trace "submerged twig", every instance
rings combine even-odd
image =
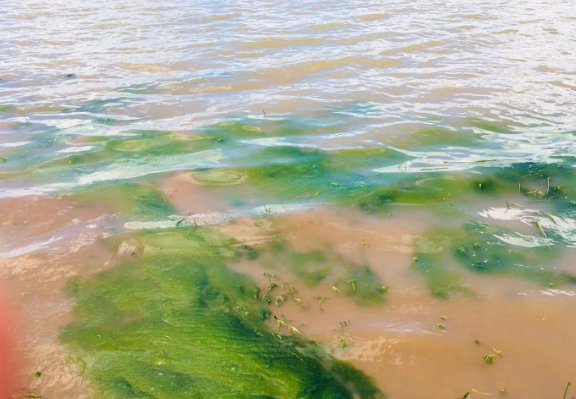
[[[357,283],[357,279],[350,279],[352,280],[347,280],[346,282],[351,285],[352,290],[354,291],[356,290],[356,286],[355,284]]]
[[[568,381],[567,385],[566,386],[565,392],[563,398],[564,399],[566,399],[567,393],[569,388],[572,384],[571,385],[571,381]]]
[[[547,238],[545,231],[543,229],[540,224],[538,220],[534,220],[533,223],[534,226],[537,227],[541,235],[545,238]]]
[[[548,217],[554,224],[558,225],[558,224],[553,216],[549,213],[544,213],[544,215]]]
[[[338,293],[342,292],[336,287],[336,283],[333,285],[327,284],[333,292]]]
[[[297,334],[302,335],[302,334],[296,327],[292,326],[288,326],[289,332],[293,334]]]
[[[477,390],[473,388],[462,397],[462,399],[470,399],[472,393],[477,393],[483,395],[492,395],[488,393],[484,393]]]

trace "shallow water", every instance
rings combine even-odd
[[[23,321],[14,329],[25,357],[20,392],[50,397],[212,397],[314,397],[318,395],[378,397],[378,390],[393,398],[460,397],[473,388],[496,396],[505,387],[508,397],[558,397],[576,369],[573,337],[576,278],[575,99],[576,5],[569,1],[503,1],[283,2],[117,2],[111,5],[23,0],[15,4],[0,0],[0,274]],[[209,327],[203,336],[183,321],[186,302]],[[282,382],[277,393],[263,380],[246,378],[261,374]],[[236,362],[232,371],[244,370],[244,378],[221,368],[220,362]],[[169,368],[170,384],[154,373],[163,365]],[[294,365],[301,355],[309,373],[300,373]],[[180,340],[180,345],[155,339],[158,334]],[[270,312],[269,320],[258,320],[263,308]],[[251,297],[246,290],[257,286],[261,292]],[[343,365],[344,360],[369,377]],[[133,295],[120,289],[131,284]]]

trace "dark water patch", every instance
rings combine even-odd
[[[414,254],[414,268],[423,274],[432,295],[441,298],[446,298],[456,295],[471,295],[474,291],[461,284],[462,280],[456,265],[478,274],[511,276],[534,281],[543,286],[560,286],[566,284],[576,284],[576,276],[569,272],[556,269],[553,265],[560,253],[558,248],[547,245],[536,229],[534,236],[526,236],[502,227],[479,222],[469,222],[459,227],[436,227],[416,242]]]
[[[450,249],[452,244],[451,239],[446,233],[451,233],[451,230],[439,229],[424,237],[420,237],[415,243],[413,263],[413,269],[419,272],[423,277],[431,295],[437,298],[446,299],[451,297],[470,296],[476,295],[474,290],[464,284],[462,275],[450,267],[449,259],[445,255]]]
[[[458,239],[454,241],[452,250],[457,260],[465,267],[477,273],[490,274],[504,274],[533,280],[543,285],[550,286],[556,286],[566,284],[576,284],[576,276],[565,272],[553,270],[549,264],[558,256],[558,250],[547,246],[523,247],[511,245],[497,237],[513,236],[514,233],[506,229],[479,222],[473,222],[465,225],[463,231],[457,235]]]
[[[353,298],[356,303],[362,306],[372,305],[382,303],[388,288],[382,285],[382,282],[379,276],[367,265],[355,265],[346,265],[347,275],[339,280],[339,287],[347,287],[344,289],[346,296]]]
[[[100,117],[93,119],[92,123],[109,126],[113,126],[122,124],[122,121],[109,117]]]

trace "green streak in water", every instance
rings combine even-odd
[[[103,184],[95,185],[77,193],[70,195],[73,199],[98,205],[102,205],[114,210],[126,219],[141,221],[165,220],[168,216],[177,214],[177,210],[174,209],[160,191],[155,188],[136,183],[125,182]]]

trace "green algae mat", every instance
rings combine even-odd
[[[67,287],[75,301],[73,322],[63,330],[61,338],[78,357],[99,398],[316,398],[383,398],[370,378],[346,363],[334,359],[316,344],[286,331],[271,331],[263,322],[271,315],[256,285],[247,278],[231,271],[225,264],[250,254],[232,239],[207,229],[196,229],[192,231],[174,230],[136,234],[132,237],[142,249],[142,257],[103,272],[87,280],[72,279]],[[115,238],[110,246],[119,245]]]

